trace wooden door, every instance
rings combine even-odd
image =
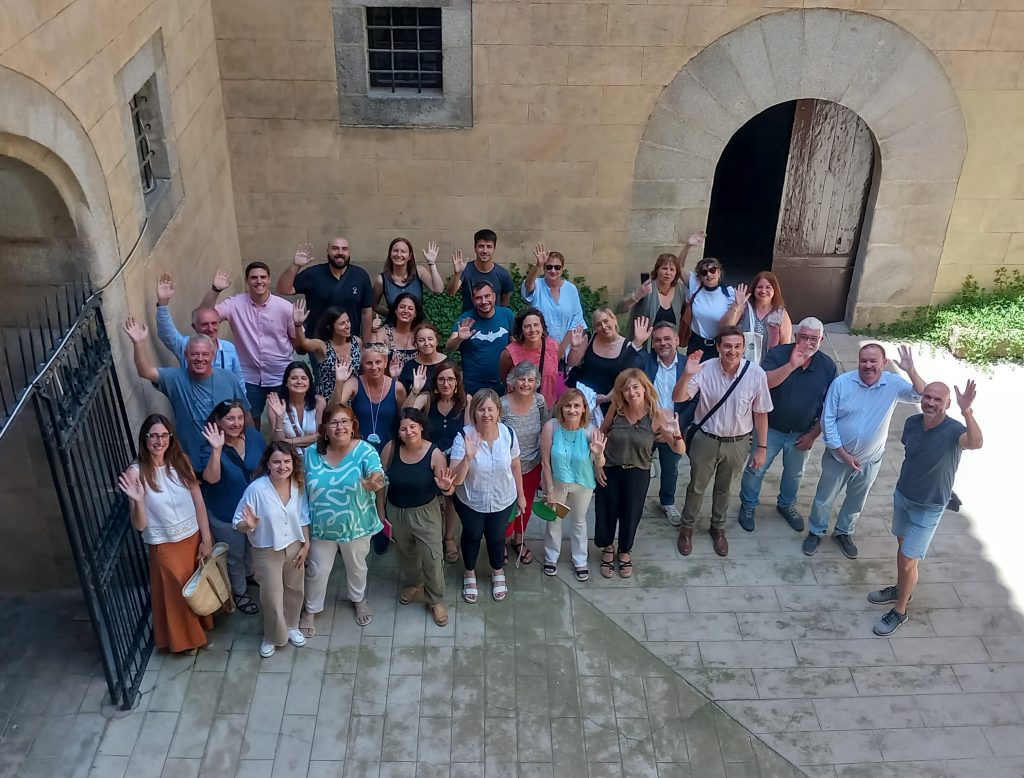
[[[814,316],[827,323],[844,320],[847,301],[870,182],[874,153],[871,135],[865,123],[853,112],[835,103],[810,99],[797,101],[773,255],[772,269],[779,279],[793,324],[805,316]]]

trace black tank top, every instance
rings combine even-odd
[[[420,461],[413,464],[404,464],[400,455],[399,442],[396,438],[392,460],[387,470],[389,482],[387,501],[399,508],[413,508],[423,506],[435,499],[439,492],[434,480],[434,476],[430,461],[435,445],[431,445]]]

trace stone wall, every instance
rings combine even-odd
[[[489,225],[498,231],[500,260],[522,262],[537,239],[565,252],[571,270],[582,270],[595,282],[622,289],[635,158],[650,115],[664,89],[692,57],[721,36],[766,13],[818,3],[659,4],[481,1],[473,3],[474,77],[474,127],[468,130],[366,129],[340,126],[329,0],[217,0],[214,9],[242,254],[284,265],[298,242],[311,241],[319,247],[339,231],[351,239],[356,260],[377,268],[392,236],[405,233],[419,247],[432,238],[467,250],[474,229]],[[1024,12],[1014,0],[936,0],[861,0],[828,4],[881,16],[908,30],[936,54],[956,90],[967,123],[968,149],[934,287],[936,299],[955,289],[968,271],[987,281],[1001,265],[1024,266],[1024,56]],[[910,209],[924,207],[911,188],[899,194],[883,192],[885,240],[909,240],[915,227]],[[678,238],[700,224],[678,224]]]

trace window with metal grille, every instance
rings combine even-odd
[[[443,89],[441,8],[391,7],[366,7],[367,67],[370,87],[395,92],[437,93]]]
[[[154,150],[149,136],[152,126],[147,117],[146,106],[149,98],[141,92],[135,94],[130,101],[130,111],[143,194],[148,194],[156,188],[157,182],[153,167]]]

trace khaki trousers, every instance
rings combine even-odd
[[[304,569],[300,566],[296,568],[295,559],[301,547],[301,542],[296,541],[280,551],[270,548],[252,548],[253,572],[260,589],[260,606],[263,614],[264,640],[276,646],[282,646],[288,642],[288,629],[297,629],[303,602],[304,580]]]
[[[322,612],[324,608],[329,578],[336,558],[340,550],[345,568],[348,598],[352,603],[361,602],[366,597],[367,577],[367,569],[366,559],[370,551],[371,537],[367,536],[348,542],[312,539],[306,568],[305,581],[305,610],[309,613],[314,614]]]
[[[424,586],[424,597],[427,604],[432,605],[442,602],[444,597],[444,573],[441,549],[442,541],[443,520],[439,500],[435,499],[425,505],[409,508],[399,508],[388,502],[386,508],[386,514],[390,521],[403,573],[410,586]]]
[[[750,453],[750,437],[745,437],[739,441],[721,442],[697,430],[689,450],[690,466],[690,479],[687,487],[682,516],[682,527],[693,528],[707,488],[713,477],[711,529],[724,529],[733,483],[743,467]]]

